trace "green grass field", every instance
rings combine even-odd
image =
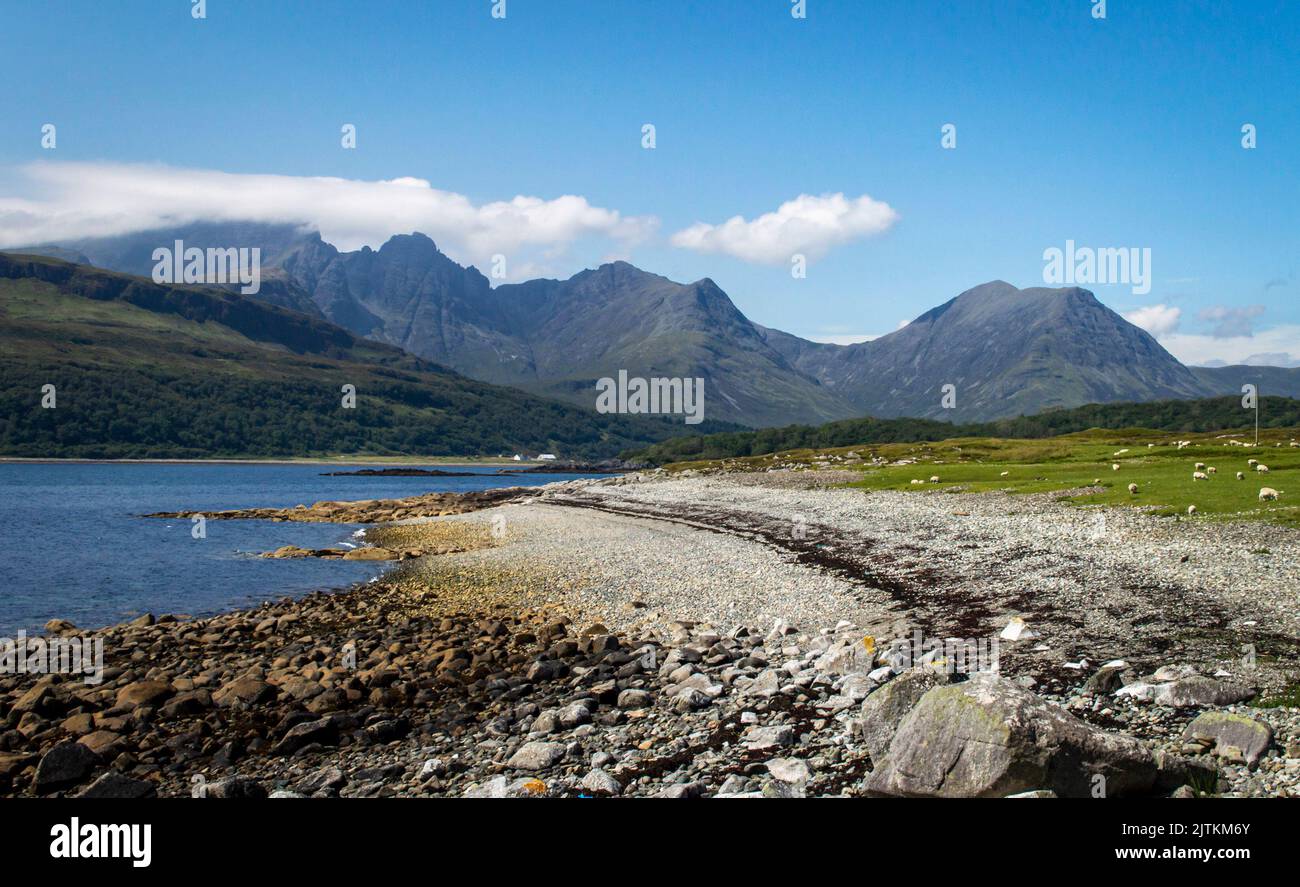
[[[1096,430],[1038,440],[969,438],[930,443],[868,445],[817,451],[805,450],[712,463],[679,463],[674,470],[720,464],[761,469],[774,464],[794,464],[861,471],[862,478],[848,486],[868,490],[980,492],[1000,490],[1012,493],[1073,492],[1065,501],[1082,506],[1146,506],[1161,514],[1186,516],[1188,506],[1196,505],[1196,519],[1262,520],[1300,528],[1300,447],[1290,447],[1292,441],[1300,442],[1300,428],[1262,430],[1259,447],[1231,445],[1229,439],[1252,444],[1254,431],[1197,434],[1130,429],[1119,431]],[[913,464],[866,465],[848,457],[855,452],[861,459],[914,460]],[[1197,462],[1218,468],[1207,480],[1192,480]],[[1282,493],[1277,501],[1260,502],[1257,495],[1265,485]],[[1270,468],[1267,475],[1252,470],[1247,463],[1252,457]],[[1136,495],[1127,490],[1130,482],[1139,486]],[[1176,441],[1192,441],[1180,450]],[[1246,476],[1236,480],[1238,470]]]

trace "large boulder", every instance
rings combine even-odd
[[[1176,708],[1229,705],[1251,699],[1255,694],[1254,690],[1243,685],[1198,675],[1178,679],[1158,687],[1154,698],[1157,704]]]
[[[1135,739],[1098,730],[1008,680],[993,674],[975,674],[967,682],[931,688],[901,721],[885,755],[867,781],[865,789],[874,794],[945,797],[1000,797],[1032,790],[1050,790],[1061,796],[1089,797],[1101,789],[1108,796],[1148,793],[1155,785],[1158,767],[1154,755]]]
[[[1256,694],[1253,689],[1244,685],[1200,675],[1190,675],[1155,683],[1144,681],[1127,684],[1114,694],[1120,697],[1129,697],[1142,702],[1153,702],[1158,705],[1175,708],[1221,706],[1229,705],[1251,699]],[[1156,672],[1157,681],[1161,675],[1162,670]]]
[[[299,723],[291,727],[271,750],[271,754],[277,756],[291,755],[307,745],[315,744],[326,745],[336,745],[339,739],[339,725],[335,717],[328,716],[318,719]]]
[[[930,689],[949,682],[950,676],[946,673],[928,669],[912,668],[870,694],[862,704],[860,718],[862,739],[873,761],[878,762],[884,757],[899,725],[905,716]]]
[[[118,690],[116,697],[116,707],[135,707],[141,705],[155,705],[173,694],[173,689],[169,684],[161,681],[146,680],[130,683]]]
[[[252,676],[244,676],[228,682],[211,695],[211,700],[217,705],[223,707],[234,707],[239,705],[254,706],[275,698],[277,692],[275,688],[259,678]]]
[[[1249,716],[1220,711],[1209,711],[1201,714],[1188,724],[1183,735],[1184,740],[1206,742],[1216,755],[1231,761],[1239,761],[1248,765],[1256,763],[1270,747],[1273,741],[1273,731],[1270,725]]]
[[[66,740],[52,747],[41,759],[35,774],[35,786],[37,791],[42,793],[81,783],[89,775],[99,762],[99,757],[90,749],[77,741]]]

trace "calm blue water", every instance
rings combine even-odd
[[[287,507],[319,501],[401,497],[436,491],[459,491],[542,484],[581,475],[495,476],[485,467],[418,466],[481,473],[475,477],[321,477],[322,472],[378,466],[167,464],[0,464],[0,636],[11,637],[17,629],[38,630],[54,616],[88,629],[113,624],[145,612],[203,615],[324,588],[339,588],[380,575],[387,567],[382,564],[309,559],[273,560],[255,556],[285,545],[327,547],[356,542],[353,525],[280,523],[265,521],[207,521],[207,539],[192,539],[190,520],[141,519],[141,513],[183,510],[197,512],[250,507]]]

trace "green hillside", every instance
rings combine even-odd
[[[606,415],[465,378],[396,348],[363,339],[327,322],[216,288],[158,285],[143,279],[41,257],[0,255],[0,456],[48,458],[300,457],[335,455],[429,456],[551,452],[569,458],[604,458],[684,431],[680,420]],[[55,385],[56,408],[41,408],[44,385]],[[356,407],[344,409],[341,387],[355,385]]]

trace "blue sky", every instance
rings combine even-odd
[[[1104,21],[1092,17],[1093,1],[908,3],[877,0],[806,0],[807,19],[792,18],[790,1],[507,0],[505,20],[491,17],[492,0],[345,3],[208,0],[205,20],[192,19],[189,0],[1,2],[0,76],[6,95],[0,126],[0,237],[16,246],[36,219],[125,225],[149,216],[148,199],[204,201],[185,171],[220,171],[204,190],[263,213],[316,211],[327,238],[377,244],[404,224],[427,228],[454,257],[484,267],[484,254],[502,252],[514,261],[513,275],[565,276],[615,255],[680,281],[711,277],[757,322],[814,338],[875,336],[974,285],[999,277],[1021,286],[1043,285],[1043,250],[1066,245],[1151,249],[1151,292],[1124,285],[1089,285],[1105,303],[1145,324],[1184,361],[1300,360],[1300,3],[1107,1]],[[822,227],[779,230],[771,244],[750,223],[802,195],[817,198],[808,211],[831,217]],[[746,222],[686,244],[674,235],[700,222],[715,227],[737,215]],[[359,186],[322,191],[296,186],[296,177],[337,177]],[[817,200],[838,193],[849,205],[869,194],[858,217]],[[412,178],[391,213],[391,192],[363,184]],[[787,252],[809,254],[807,278],[793,279]],[[341,124],[357,125],[357,149],[340,148]],[[40,146],[44,123],[58,126],[55,149]],[[1241,126],[1257,126],[1257,148],[1243,149]],[[942,125],[957,127],[956,149],[940,146]],[[656,148],[641,147],[645,123],[656,127]],[[538,206],[507,204],[519,195],[538,198]]]

